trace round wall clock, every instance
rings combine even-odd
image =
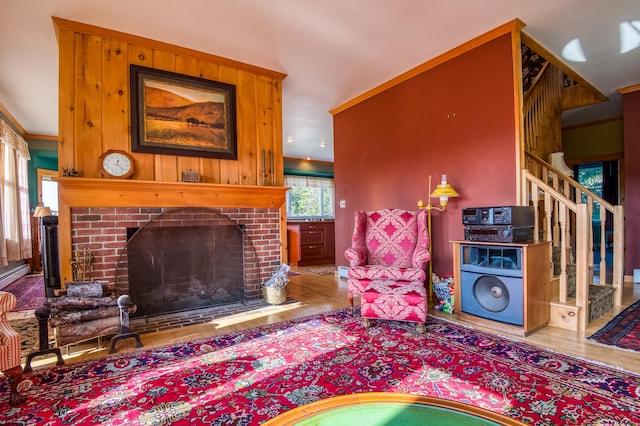
[[[108,150],[101,155],[99,159],[99,165],[100,171],[105,177],[116,178],[128,178],[132,176],[134,172],[134,160],[126,151],[112,150]]]

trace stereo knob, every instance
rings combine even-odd
[[[502,236],[505,237],[509,237],[511,234],[511,230],[508,228],[506,228],[502,230]]]

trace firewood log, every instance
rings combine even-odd
[[[103,296],[103,289],[107,284],[106,282],[98,281],[74,281],[66,283],[67,296],[70,297],[91,297],[91,298]]]
[[[50,327],[56,327],[64,324],[68,324],[94,320],[102,318],[114,317],[119,318],[120,310],[118,306],[112,306],[108,307],[99,307],[95,309],[83,310],[63,311],[55,308],[51,310],[51,314],[49,320]]]
[[[92,298],[70,297],[59,297],[55,298],[50,298],[45,300],[44,305],[61,310],[84,310],[91,309],[103,306],[117,306],[117,298],[109,297]]]
[[[119,317],[112,318],[105,318],[74,324],[68,324],[54,328],[54,334],[57,346],[62,346],[110,334],[118,334],[120,322]]]

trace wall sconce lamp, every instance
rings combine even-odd
[[[428,226],[427,226],[429,241],[428,247],[431,254],[432,252],[432,238],[431,211],[435,210],[443,212],[448,204],[449,198],[460,196],[447,182],[447,175],[443,174],[441,178],[441,183],[437,185],[436,189],[431,193],[432,176],[429,174],[428,181],[429,198],[426,206],[422,199],[419,200],[417,204],[420,210],[427,210]],[[432,277],[433,271],[432,260],[429,261],[428,284],[429,299],[433,298]],[[435,206],[431,204],[430,198],[439,198],[439,202],[440,206]]]
[[[430,200],[426,206],[421,198],[418,202],[418,206],[421,210],[423,209],[429,212],[434,209],[440,211],[444,211],[448,203],[448,199],[452,197],[458,197],[459,195],[447,182],[447,175],[443,173],[441,183],[437,185],[436,189],[432,193],[431,190],[432,177],[433,176],[429,175],[428,182],[429,187],[430,197],[440,199],[440,207],[435,206],[431,205]]]

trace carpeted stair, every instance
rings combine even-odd
[[[590,284],[589,289],[589,304],[588,317],[590,322],[598,318],[613,308],[614,304],[614,294],[615,290],[612,286]],[[576,294],[576,264],[566,264],[567,284],[567,296],[575,298]],[[555,276],[559,276],[561,271],[560,260],[560,247],[553,247],[552,251],[554,270],[553,272]]]

